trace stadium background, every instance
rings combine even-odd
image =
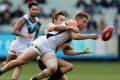
[[[96,40],[98,41],[90,40],[79,41],[73,40],[71,43],[71,45],[77,52],[86,48],[90,48],[90,50],[94,52],[93,53],[85,55],[75,56],[65,56],[62,51],[58,51],[57,56],[61,57],[66,59],[74,64],[74,70],[68,74],[69,80],[116,80],[120,79],[119,74],[120,76],[120,69],[119,71],[120,63],[119,65],[120,55],[120,35],[119,37],[120,29],[120,0],[37,0],[40,6],[40,12],[38,16],[42,21],[42,25],[40,31],[40,35],[42,35],[44,30],[47,23],[51,22],[51,16],[55,11],[59,11],[61,10],[65,12],[68,20],[69,19],[74,18],[75,13],[78,11],[85,11],[91,15],[90,21],[88,23],[87,27],[81,32],[84,33],[97,33],[101,34],[102,30],[108,25],[112,25],[115,29],[114,34],[111,40],[106,42],[104,42],[100,39]],[[1,62],[6,58],[8,50],[9,50],[9,46],[11,42],[15,37],[15,36],[11,34],[12,28],[13,30],[14,25],[18,19],[18,18],[27,13],[28,9],[27,8],[26,3],[30,1],[31,0],[0,0],[0,62]],[[29,64],[25,66],[22,74],[19,80],[27,80],[33,75],[38,74],[39,70],[35,62],[36,61],[34,61]],[[1,80],[9,80],[11,75],[11,72],[6,73],[8,74],[3,75],[0,79]],[[31,70],[35,67],[36,67],[35,70]],[[30,71],[31,73],[28,72]]]

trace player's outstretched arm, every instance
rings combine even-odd
[[[73,49],[68,42],[67,42],[63,44],[58,47],[57,50],[62,49],[64,50],[62,51],[67,50],[73,50]]]
[[[64,50],[64,54],[67,55],[75,55],[88,54],[93,52],[90,52],[88,48],[82,51],[76,52],[78,51],[70,50],[65,49],[67,50]]]
[[[91,39],[96,40],[100,37],[99,36],[98,34],[85,34],[75,33],[71,31],[70,30],[71,37],[76,40],[80,40]]]
[[[72,47],[71,47],[69,43],[65,43],[59,47],[59,49],[63,49],[65,55],[74,55],[87,54],[91,53],[88,48],[82,51],[76,52],[78,51],[74,51]]]

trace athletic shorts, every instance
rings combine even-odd
[[[48,41],[46,37],[47,36],[43,36],[39,37],[30,45],[35,48],[43,54],[55,54],[56,51],[54,47],[52,47],[52,46]]]
[[[29,47],[29,44],[25,44],[17,41],[15,40],[13,40],[10,46],[10,48],[9,53],[12,54],[10,52],[14,53],[16,55],[23,53],[25,49]]]

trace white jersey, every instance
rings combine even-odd
[[[31,34],[34,36],[31,38],[24,38],[20,36],[18,36],[16,37],[16,41],[21,42],[25,44],[30,44],[34,39],[34,38],[37,28],[39,28],[39,24],[38,26],[39,22],[37,17],[35,17],[36,21],[37,22],[32,23],[29,19],[28,14],[26,15],[24,15],[25,23],[23,27],[21,28],[20,33],[24,33]]]
[[[67,31],[51,31],[53,32],[49,32],[44,36],[42,36],[36,39],[33,43],[33,45],[37,45],[37,46],[41,51],[41,52],[46,54],[49,53],[55,53],[56,52],[56,48],[61,45],[65,42],[71,38],[69,32]],[[65,22],[61,25],[66,25]]]
[[[10,46],[10,51],[14,51],[16,55],[19,53],[23,53],[24,50],[29,47],[29,45],[33,42],[36,31],[39,27],[39,23],[37,18],[36,17],[36,22],[32,23],[29,19],[28,15],[24,15],[25,21],[25,23],[23,27],[21,28],[20,33],[32,34],[33,36],[33,37],[28,39],[26,38],[20,37],[22,36],[17,36],[15,40],[13,40]]]
[[[48,40],[48,41],[51,45],[56,47],[62,44],[68,40],[69,38],[70,40],[70,35],[68,31],[64,30],[66,31],[56,31],[48,32],[47,36]],[[64,21],[61,25],[66,25]]]

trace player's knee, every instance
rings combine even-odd
[[[49,60],[45,63],[48,69],[53,73],[55,73],[56,72],[58,67],[57,60],[55,59],[51,59]]]
[[[55,73],[57,70],[57,66],[53,65],[52,65],[48,67],[50,70],[50,72]]]
[[[69,64],[69,71],[72,71],[73,69],[73,64]]]
[[[73,69],[73,65],[70,63],[66,66],[67,70],[68,71],[72,71]]]

